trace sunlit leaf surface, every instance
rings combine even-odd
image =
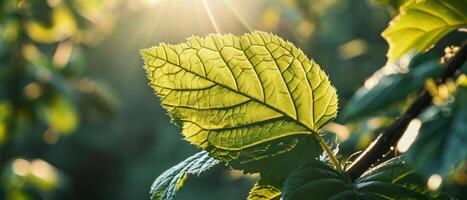
[[[277,36],[261,32],[255,32],[238,37],[231,35],[211,35],[205,38],[193,37],[186,42],[178,45],[168,45],[164,44],[141,51],[150,84],[161,98],[163,107],[168,110],[174,121],[182,127],[185,138],[192,143],[204,149],[211,148],[230,150],[239,150],[283,137],[293,135],[316,133],[321,126],[336,116],[337,110],[337,96],[327,77],[317,64],[307,58],[302,51]]]
[[[249,194],[247,199],[250,200],[269,200],[274,199],[280,196],[281,194],[280,187],[277,186],[272,183],[265,181],[261,178],[254,186],[251,190]]]
[[[426,0],[424,1],[415,1],[402,7],[398,16],[397,16],[391,21],[389,26],[382,34],[389,44],[389,50],[387,55],[390,62],[395,61],[403,55],[412,51],[419,52],[425,51],[432,47],[437,41],[450,32],[456,29],[467,25],[467,0]]]

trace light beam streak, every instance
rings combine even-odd
[[[245,28],[246,28],[251,32],[254,30],[251,27],[242,15],[240,15],[239,11],[235,8],[229,0],[223,0],[224,2],[232,13],[233,13],[242,24]]]
[[[217,25],[217,24],[211,11],[206,1],[207,0],[202,0],[203,4],[203,5],[205,8],[211,22],[216,32],[216,33],[220,34],[221,32],[218,26]]]

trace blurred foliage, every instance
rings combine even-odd
[[[454,197],[461,198],[466,196],[466,188],[464,164],[466,159],[462,146],[465,136],[465,131],[459,132],[457,127],[462,127],[466,124],[462,117],[466,106],[465,101],[454,96],[462,96],[463,87],[461,86],[465,76],[465,64],[461,71],[461,75],[457,75],[440,86],[436,87],[434,77],[440,77],[440,63],[444,64],[452,57],[451,53],[453,48],[449,45],[459,46],[465,41],[466,33],[459,31],[454,31],[444,38],[430,51],[414,56],[410,55],[403,57],[394,64],[387,64],[367,79],[364,84],[354,95],[346,106],[339,121],[345,124],[352,134],[341,146],[344,152],[352,152],[364,149],[385,128],[398,116],[405,110],[414,99],[417,92],[425,87],[434,97],[434,104],[420,116],[421,123],[421,129],[409,127],[405,134],[414,144],[410,146],[411,142],[399,143],[395,148],[400,152],[408,151],[407,161],[422,173],[428,186],[430,186],[430,179],[439,177],[441,185],[440,190],[446,192]],[[344,153],[347,158],[352,155]],[[461,118],[456,120],[456,116]]]
[[[464,102],[467,102],[467,87],[463,86],[458,86],[454,96],[450,96],[446,104],[438,107],[433,107],[422,116],[423,124],[419,134],[419,138],[414,143],[409,152],[408,157],[418,168],[422,169],[422,172],[428,175],[439,174],[445,177],[450,175],[463,161],[467,159],[467,149],[463,147],[467,146],[467,136],[465,135],[467,116],[467,107]]]
[[[216,31],[201,1],[181,0],[1,0],[0,5],[0,163],[1,170],[0,199],[149,199],[149,187],[156,176],[195,152],[194,148],[180,139],[180,131],[172,125],[147,85],[137,50],[162,42],[182,42],[189,35],[205,35]],[[206,0],[221,32],[239,34],[256,29],[275,33],[297,45],[309,56],[314,58],[329,76],[339,95],[341,111],[345,112],[348,101],[369,76],[385,64],[387,46],[380,34],[403,1],[372,0],[368,1],[336,0],[241,0],[235,1]],[[339,121],[326,127],[342,142],[340,149],[344,158],[366,147],[378,132],[389,124],[413,98],[421,79],[416,72],[421,65],[410,63],[408,72],[381,76],[382,83],[401,84],[402,79],[415,85],[413,90],[407,91],[408,97],[381,103],[380,112],[349,122]],[[219,167],[211,170],[196,179],[188,177],[185,181],[186,186],[177,195],[176,199],[245,199],[257,176],[242,177],[240,172]],[[467,165],[463,162],[450,172],[441,189],[459,198],[465,197]],[[447,45],[460,45],[466,33],[456,32],[450,34],[427,53],[423,63],[439,61]],[[50,176],[38,176],[34,166],[45,169]],[[446,98],[439,97],[440,104]],[[381,5],[392,5],[389,9]],[[373,88],[382,87],[375,84]]]
[[[4,198],[9,199],[20,199],[63,198],[67,196],[69,181],[63,173],[43,160],[37,159],[30,161],[21,158],[17,158],[6,165],[6,169],[3,171],[1,183],[4,188],[7,192]]]
[[[404,5],[414,0],[374,0],[372,1],[376,3],[384,6],[391,10],[391,11],[396,13],[399,12],[399,8]]]
[[[83,78],[86,63],[83,52],[86,46],[95,45],[98,38],[94,36],[98,31],[102,35],[111,27],[101,25],[109,22],[102,21],[96,24],[97,17],[104,17],[114,21],[114,16],[109,15],[105,16],[96,15],[92,10],[101,10],[105,13],[113,13],[103,5],[110,2],[100,1],[91,6],[80,1],[5,0],[0,3],[0,72],[0,117],[0,140],[1,146],[0,163],[2,167],[2,180],[1,195],[9,199],[59,199],[65,189],[69,190],[65,184],[67,176],[45,161],[36,159],[30,161],[16,157],[25,156],[31,159],[37,156],[43,157],[43,152],[49,149],[48,145],[56,144],[61,137],[73,133],[78,129],[82,116],[87,114],[82,112],[79,103],[84,99],[101,101],[100,105],[106,105],[111,112],[106,113],[100,112],[106,116],[112,115],[117,107],[117,100],[105,88],[89,78]],[[29,144],[29,153],[25,155],[21,153],[21,147],[20,143]],[[40,134],[41,141],[35,140],[33,134]],[[90,102],[88,107],[96,102]]]
[[[356,92],[350,102],[349,101],[345,110],[340,117],[343,122],[352,121],[359,118],[366,118],[375,114],[395,104],[404,102],[409,95],[413,96],[417,92],[424,87],[425,81],[427,79],[439,76],[442,69],[440,65],[439,61],[433,60],[423,61],[430,55],[424,55],[412,59],[411,64],[390,65],[386,65],[377,71],[370,77],[365,82],[364,86],[358,90]],[[380,113],[380,115],[384,115],[388,113]]]

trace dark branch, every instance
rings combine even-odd
[[[395,153],[390,153],[395,151],[395,146],[405,131],[410,122],[420,114],[425,109],[430,106],[433,98],[431,94],[425,89],[420,91],[418,96],[408,109],[399,117],[396,120],[392,125],[379,135],[355,161],[347,170],[348,173],[351,179],[354,180],[361,176],[364,172],[373,166],[390,158],[394,157]],[[445,83],[447,79],[453,77],[458,69],[460,69],[467,59],[467,43],[464,44],[456,56],[447,63],[442,75],[437,81],[438,85]]]

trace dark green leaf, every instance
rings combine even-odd
[[[325,163],[315,160],[311,161],[295,170],[287,179],[284,184],[283,191],[283,196],[285,200],[326,199],[446,199],[447,197],[443,196],[436,192],[429,191],[424,188],[425,182],[422,181],[415,183],[410,180],[421,180],[413,178],[417,175],[405,163],[401,158],[395,158],[379,165],[363,174],[361,178],[352,183],[345,173],[340,173]],[[406,177],[412,177],[407,180]]]
[[[227,165],[235,169],[243,170],[244,173],[259,173],[261,177],[260,183],[267,183],[269,189],[275,188],[280,192],[283,182],[291,172],[304,163],[317,158],[321,154],[322,150],[315,138],[310,135],[297,135],[280,138],[274,141],[267,142],[239,151],[231,151],[225,150],[221,151],[217,149],[211,153],[212,156],[227,163]]]
[[[186,176],[190,174],[199,175],[203,172],[219,163],[219,161],[209,156],[207,151],[202,151],[188,158],[184,161],[176,165],[163,173],[156,179],[151,187],[151,191],[150,192],[152,200],[160,199],[164,200],[173,199],[177,190],[182,186]]]
[[[351,121],[373,115],[399,102],[404,101],[409,94],[418,90],[423,87],[424,81],[428,78],[440,73],[441,67],[437,61],[429,61],[416,66],[409,67],[409,73],[397,73],[383,76],[381,79],[375,77],[381,76],[381,73],[386,69],[384,68],[374,74],[370,79],[374,79],[379,82],[371,88],[364,87],[360,88],[350,100],[341,116],[344,121]],[[417,63],[414,59],[413,63]]]
[[[330,199],[335,195],[340,196],[340,195],[348,197],[351,196],[355,196],[355,193],[351,192],[351,181],[327,164],[317,160],[312,160],[298,168],[286,179],[283,189],[283,198],[286,200],[297,200],[314,198],[312,199]]]

